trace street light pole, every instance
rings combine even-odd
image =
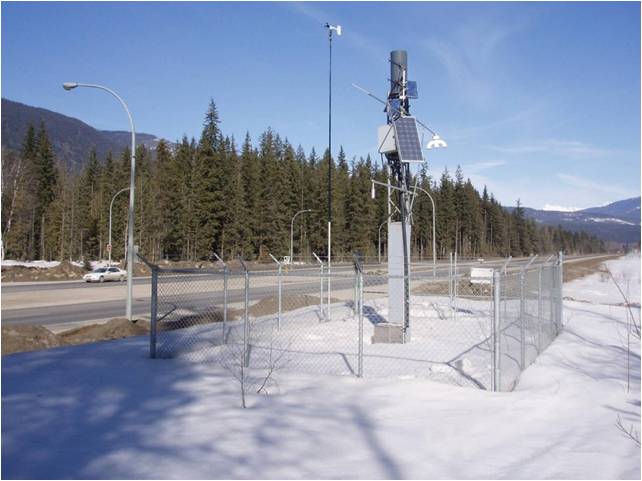
[[[109,251],[108,263],[111,267],[112,251],[112,210],[113,204],[117,196],[121,193],[130,189],[128,188],[124,188],[117,192],[113,197],[110,204],[109,213],[109,241],[108,239]]]
[[[432,196],[424,189],[420,187],[416,186],[416,189],[421,191],[426,194],[429,198],[432,204],[432,240],[433,262],[433,278],[436,273],[436,233],[435,221],[436,215],[435,204]]]
[[[378,233],[378,262],[380,265],[381,261],[381,228],[388,223],[388,219],[387,219],[379,226]]]
[[[133,288],[134,241],[134,237],[135,205],[134,201],[135,195],[135,151],[136,147],[135,136],[135,130],[133,120],[129,110],[123,99],[114,91],[106,87],[100,85],[69,82],[63,83],[63,88],[68,91],[79,87],[95,88],[106,91],[117,99],[127,114],[129,121],[131,133],[131,156],[130,179],[129,211],[128,214],[128,232],[127,255],[127,294],[126,315],[129,321],[133,321],[132,312]]]
[[[295,213],[291,221],[290,238],[290,262],[293,263],[293,226],[295,218],[300,214],[307,212],[312,212],[312,209],[305,209]]]

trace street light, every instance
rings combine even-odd
[[[75,82],[65,82],[62,87],[68,91],[72,90],[78,87],[94,88],[106,91],[118,100],[126,112],[128,117],[131,131],[131,158],[130,181],[130,190],[128,220],[127,266],[127,294],[126,315],[129,321],[133,321],[132,314],[133,284],[134,244],[134,210],[135,206],[134,202],[135,190],[135,150],[136,146],[135,139],[135,130],[133,120],[129,110],[125,102],[117,93],[110,89],[100,85],[79,83]]]
[[[124,188],[117,192],[113,197],[110,204],[109,213],[109,239],[108,241],[109,251],[108,263],[111,267],[112,251],[112,210],[113,204],[117,196],[121,193],[130,190],[130,188]]]
[[[432,239],[433,261],[433,278],[436,273],[436,240],[435,235],[436,231],[435,224],[435,219],[436,215],[435,204],[433,198],[427,191],[420,187],[416,186],[415,188],[421,191],[426,194],[429,198],[432,204]]]
[[[300,214],[307,212],[311,212],[314,210],[310,209],[305,209],[295,213],[291,221],[290,240],[290,262],[293,263],[293,226],[295,218]]]
[[[427,149],[440,148],[445,148],[447,147],[447,143],[436,134],[433,134],[432,138],[431,139],[428,143],[426,147]]]

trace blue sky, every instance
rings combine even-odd
[[[549,205],[584,208],[640,194],[640,3],[346,3],[2,3],[2,96],[76,117],[99,129],[126,130],[126,119],[117,103],[107,95],[93,90],[64,91],[59,84],[69,80],[109,85],[128,101],[138,130],[175,140],[185,134],[198,137],[210,96],[219,105],[223,131],[241,141],[247,129],[254,139],[269,126],[308,151],[314,145],[320,153],[327,145],[327,36],[323,23],[342,24],[345,34],[334,41],[333,152],[342,144],[349,157],[376,153],[376,127],[385,121],[381,106],[350,86],[354,81],[384,98],[387,92],[389,50],[407,49],[410,78],[418,81],[420,98],[412,103],[412,112],[448,140],[449,148],[425,152],[430,172],[438,177],[446,166],[453,172],[458,163],[477,186],[486,185],[504,205],[513,205],[518,197],[524,205],[539,208]]]

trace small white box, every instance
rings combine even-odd
[[[378,143],[379,153],[385,154],[397,151],[396,150],[396,145],[393,124],[378,127]]]

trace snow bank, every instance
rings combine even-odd
[[[624,478],[640,479],[640,449],[616,428],[617,417],[640,432],[640,343],[634,344],[630,393],[626,393],[626,352],[621,339],[624,311],[621,306],[592,303],[590,294],[584,301],[567,301],[565,308],[566,329],[524,374],[515,392],[497,393],[436,383],[423,379],[358,379],[354,377],[288,373],[278,377],[279,389],[270,396],[251,396],[249,409],[240,409],[237,387],[225,372],[213,364],[147,359],[148,339],[142,338],[5,356],[2,365],[2,477],[7,478],[385,478]],[[568,289],[600,289],[604,287],[599,275],[569,283]],[[627,259],[612,266],[626,268],[637,261],[639,291],[639,259]]]
[[[8,260],[6,259],[1,262],[1,267],[18,267],[41,268],[52,268],[56,267],[60,265],[60,261],[50,261],[40,260],[30,261],[26,261]],[[109,261],[91,261],[90,263],[92,268],[107,266]],[[72,261],[71,264],[78,267],[83,267],[84,265],[82,262]]]
[[[564,298],[590,302],[596,304],[615,305],[622,304],[624,301],[616,285],[607,273],[598,273],[564,284]],[[622,290],[631,303],[640,303],[640,253],[631,253],[624,257],[609,261],[605,263]]]
[[[8,260],[6,259],[1,261],[1,267],[19,267],[42,268],[50,268],[57,267],[61,263],[58,261],[46,261],[42,260],[28,261],[24,261]]]

